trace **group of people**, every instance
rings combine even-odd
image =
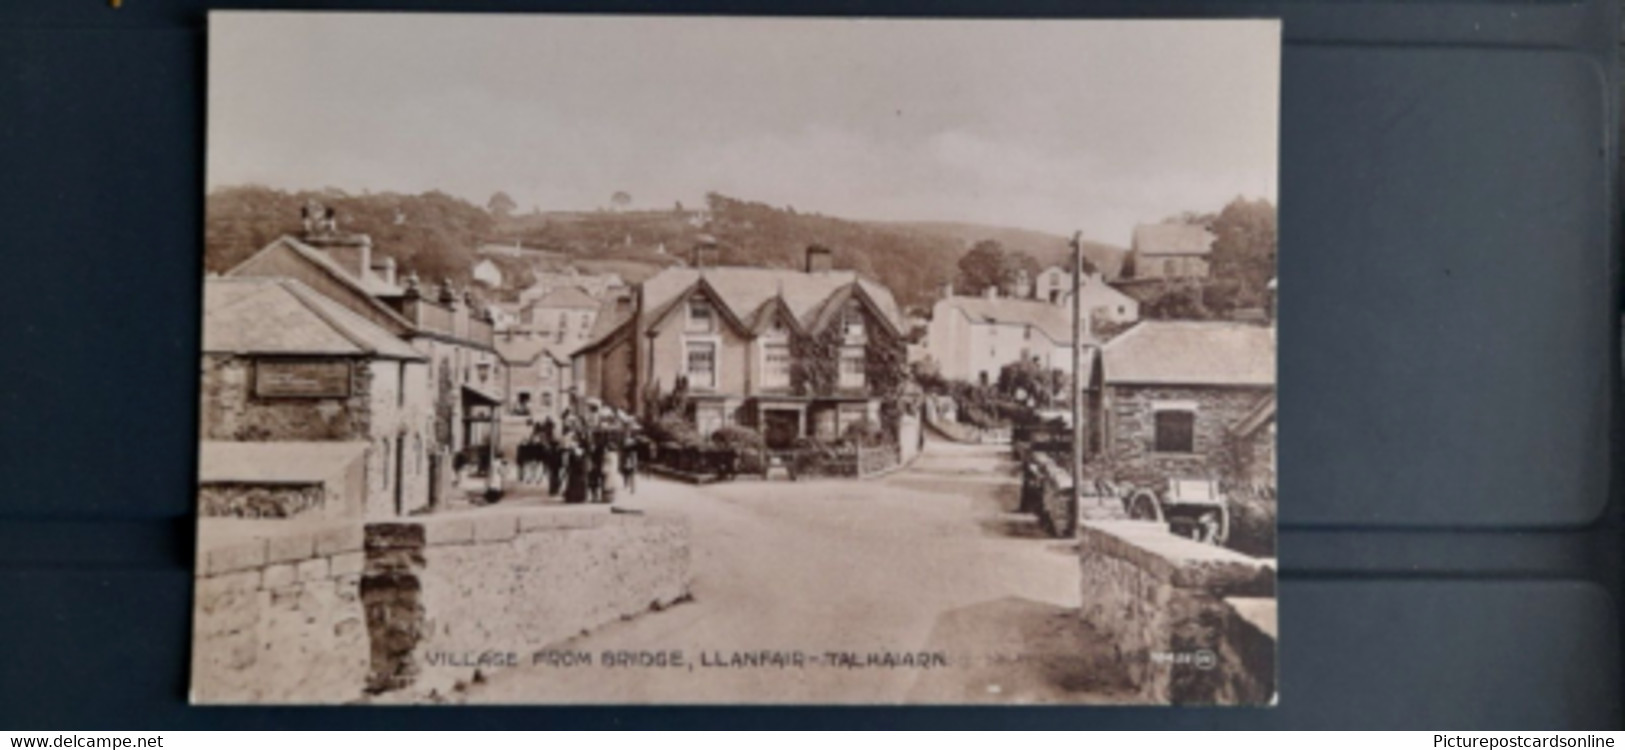
[[[612,503],[620,491],[635,492],[637,474],[643,464],[646,443],[631,419],[590,404],[585,415],[566,410],[556,423],[550,416],[539,422],[516,448],[517,479],[522,485],[545,485],[550,497],[562,496],[565,503]]]

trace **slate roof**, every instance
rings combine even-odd
[[[1063,306],[1035,300],[1007,298],[957,297],[943,299],[940,304],[959,311],[974,323],[1017,325],[1027,325],[1038,329],[1055,342],[1068,344],[1072,339],[1072,323],[1069,305]]]
[[[1276,381],[1276,344],[1274,331],[1270,327],[1223,321],[1143,321],[1105,345],[1101,352],[1105,384],[1146,384],[1244,386],[1273,386]]]
[[[1149,256],[1176,255],[1207,255],[1215,238],[1204,226],[1176,223],[1157,224],[1144,224],[1136,226],[1133,234],[1132,249],[1139,254]]]
[[[1106,307],[1126,306],[1137,302],[1134,298],[1099,280],[1093,280],[1082,285],[1082,307],[1087,310]],[[1071,287],[1067,286],[1063,291],[1065,302],[1060,306],[1066,310],[1070,310]]]
[[[338,477],[349,465],[364,458],[369,443],[356,441],[319,441],[249,442],[201,441],[199,457],[199,482],[204,484],[224,482],[288,484],[314,484]]]
[[[864,291],[895,328],[902,330],[902,315],[889,288],[859,277],[855,272],[836,270],[812,273],[789,269],[723,266],[699,269],[688,267],[670,267],[643,282],[644,307],[652,321],[703,277],[734,316],[742,320],[750,320],[774,296],[781,296],[789,310],[804,327],[810,328],[826,303],[842,288],[856,284]]]
[[[524,338],[498,337],[496,341],[496,349],[505,362],[512,364],[528,364],[534,362],[538,356],[545,353],[558,362],[569,362],[573,347],[560,345],[544,337],[528,337]]]
[[[569,286],[555,288],[539,298],[525,305],[526,308],[558,308],[591,309],[597,308],[600,302],[578,286]]]
[[[254,260],[263,254],[271,252],[280,247],[285,247],[300,257],[315,265],[343,285],[361,295],[364,303],[397,322],[406,330],[415,330],[415,325],[378,299],[379,295],[386,296],[405,294],[403,290],[369,274],[370,282],[356,277],[333,260],[325,253],[290,236],[284,235],[225,273],[229,277],[237,277],[246,273],[243,269],[251,267]]]
[[[228,277],[206,279],[204,292],[203,353],[363,356],[421,361],[425,357],[396,335],[294,279],[274,277]]]

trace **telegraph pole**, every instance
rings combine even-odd
[[[1082,317],[1081,288],[1083,257],[1080,232],[1074,233],[1070,243],[1073,250],[1074,260],[1072,272],[1072,380],[1071,391],[1072,409],[1071,502],[1068,512],[1070,528],[1073,534],[1077,533],[1081,508],[1084,447],[1082,355],[1084,323]]]

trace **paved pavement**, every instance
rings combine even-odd
[[[875,480],[743,481],[698,487],[651,479],[620,505],[688,518],[693,534],[693,601],[602,627],[559,648],[593,654],[592,666],[529,666],[495,674],[452,699],[486,703],[750,703],[1038,702],[1111,700],[1091,680],[1055,676],[1039,668],[1008,665],[1034,650],[1088,651],[1087,634],[1077,634],[1078,562],[1066,543],[1042,537],[1031,519],[1010,513],[1017,491],[1014,468],[1000,448],[933,442],[913,465]],[[605,667],[605,652],[682,653],[681,667]]]

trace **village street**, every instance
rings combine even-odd
[[[698,487],[652,479],[621,504],[654,515],[684,515],[692,525],[693,601],[603,627],[558,648],[592,655],[591,666],[527,666],[496,673],[455,698],[480,703],[540,702],[661,703],[732,702],[846,703],[1110,700],[1106,691],[1054,660],[1038,664],[1038,654],[1062,651],[1063,660],[1079,656],[1076,608],[1079,595],[1077,559],[1064,543],[1041,536],[1030,519],[1008,512],[1016,503],[1017,483],[1006,448],[931,443],[916,463],[888,476],[870,480],[742,481]],[[601,656],[606,651],[683,652],[683,667],[605,667]],[[764,650],[805,655],[807,663],[797,666],[727,666],[738,655]],[[872,654],[916,654],[945,654],[948,666],[876,666],[865,663]],[[831,657],[831,652],[855,655],[856,665]]]

